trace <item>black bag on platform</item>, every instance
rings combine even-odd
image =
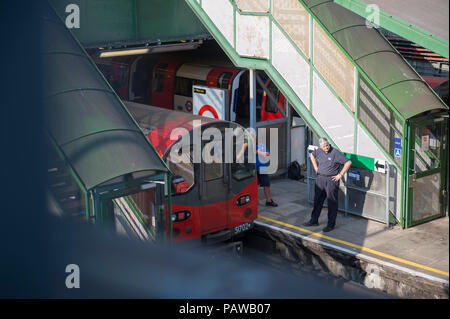
[[[295,180],[299,180],[303,178],[303,176],[301,173],[301,168],[298,162],[297,161],[293,161],[290,165],[288,169],[288,178]]]

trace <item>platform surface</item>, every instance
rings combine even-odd
[[[261,186],[258,191],[259,214],[256,224],[298,236],[305,240],[317,242],[327,247],[368,259],[380,264],[395,268],[411,275],[429,280],[436,281],[448,286],[449,272],[449,217],[444,217],[404,230],[399,224],[388,228],[386,224],[355,215],[339,212],[337,217],[336,226],[333,231],[325,233],[321,230],[327,225],[327,207],[323,208],[319,221],[319,226],[307,227],[302,225],[310,219],[312,208],[312,204],[307,201],[307,183],[286,179],[278,178],[271,180],[271,187],[272,197],[279,207],[266,207],[264,194]]]

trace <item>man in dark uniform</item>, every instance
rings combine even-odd
[[[325,199],[328,199],[328,224],[323,230],[324,232],[328,232],[334,229],[336,220],[338,205],[338,196],[339,182],[352,164],[350,160],[343,155],[340,151],[331,147],[331,146],[326,138],[320,138],[319,141],[320,148],[317,149],[310,154],[311,161],[317,176],[315,186],[314,207],[312,212],[310,221],[304,224],[304,226],[318,226],[318,221]],[[341,169],[341,165],[343,165],[342,171]]]

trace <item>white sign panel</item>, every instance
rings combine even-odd
[[[382,173],[386,173],[386,162],[385,160],[377,159],[375,157],[374,162],[374,171]]]
[[[203,86],[195,85],[193,87],[193,114],[222,120],[226,120],[226,109],[228,98],[228,91],[229,90]]]

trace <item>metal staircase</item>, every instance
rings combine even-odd
[[[331,0],[185,0],[197,16],[236,66],[261,70],[265,71],[302,118],[317,136],[327,137],[332,144],[344,152],[386,161],[392,168],[395,204],[390,206],[396,218],[400,218],[405,178],[407,173],[406,166],[407,124],[410,119],[431,110],[444,110],[448,108],[426,83],[377,29],[362,17],[337,4]],[[399,157],[398,145],[404,149]]]

